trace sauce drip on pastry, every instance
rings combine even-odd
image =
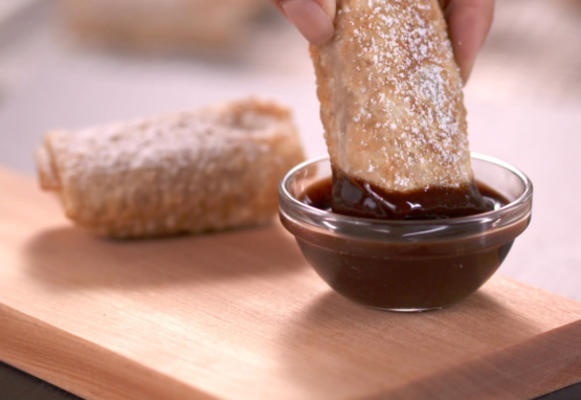
[[[435,187],[424,190],[407,193],[387,193],[368,183],[351,178],[340,172],[334,174],[333,179],[322,180],[310,185],[300,199],[306,204],[324,210],[346,215],[368,218],[398,220],[438,219],[469,216],[497,209],[508,203],[507,199],[491,188],[477,181],[468,188],[453,188]]]

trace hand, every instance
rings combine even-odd
[[[473,66],[475,58],[487,35],[493,18],[494,0],[438,0],[442,7],[448,24],[456,61],[460,68],[463,80],[467,81]],[[298,29],[312,44],[324,44],[332,38],[334,30],[333,22],[336,9],[336,0],[272,0],[279,9]]]

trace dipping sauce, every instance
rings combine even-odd
[[[497,209],[509,203],[507,199],[490,187],[480,182],[474,182],[467,186],[455,188],[431,187],[423,190],[406,193],[388,193],[370,184],[348,176],[343,173],[334,171],[333,178],[324,179],[309,186],[300,199],[304,203],[323,210],[332,211],[339,214],[359,217],[390,220],[418,220],[441,219],[474,215]]]
[[[528,220],[524,220],[513,226],[492,232],[478,234],[459,240],[439,240],[419,243],[391,241],[344,240],[339,237],[306,231],[299,227],[287,226],[296,236],[304,255],[323,279],[338,292],[357,302],[378,308],[401,311],[413,311],[434,309],[453,304],[478,289],[496,270],[507,254],[513,242],[514,237],[526,227]],[[446,218],[473,215],[500,208],[510,201],[481,181],[474,184],[478,191],[466,194],[459,191],[436,189],[414,194],[410,197],[399,195],[378,198],[378,189],[345,178],[333,191],[333,181],[330,177],[311,184],[298,199],[304,203],[323,210],[335,212],[337,204],[342,214],[390,220],[386,217],[402,220],[423,220],[434,219],[446,226]],[[348,196],[339,196],[344,190],[348,191]],[[376,205],[367,205],[372,200]],[[419,204],[414,207],[407,203]]]
[[[475,186],[478,190],[480,198],[467,197],[444,191],[436,192],[436,198],[444,199],[445,207],[420,196],[413,200],[395,197],[388,199],[388,211],[397,216],[387,219],[384,204],[367,206],[366,199],[374,198],[379,192],[356,181],[344,181],[338,188],[346,187],[355,202],[348,204],[343,196],[341,204],[337,208],[337,192],[333,193],[332,167],[328,158],[314,160],[290,171],[282,180],[279,192],[280,219],[284,227],[293,234],[304,256],[324,281],[338,293],[360,304],[393,311],[419,311],[442,308],[457,302],[472,294],[497,270],[509,251],[515,238],[525,230],[531,218],[532,198],[532,185],[526,176],[516,169],[484,156],[473,155],[472,160],[475,176]],[[365,204],[364,215],[371,218],[347,217],[341,213],[361,215],[358,210],[348,209],[343,205]]]

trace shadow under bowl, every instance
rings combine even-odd
[[[304,256],[317,272],[335,291],[360,304],[393,311],[423,311],[441,308],[460,301],[476,291],[498,268],[507,255],[516,237],[524,231],[530,222],[532,205],[532,184],[526,175],[514,167],[494,158],[472,153],[472,165],[476,180],[489,186],[510,202],[501,208],[472,216],[434,220],[379,220],[346,216],[313,207],[300,201],[308,187],[331,176],[331,167],[328,157],[317,158],[300,164],[287,173],[279,186],[279,212],[282,223],[294,236]]]

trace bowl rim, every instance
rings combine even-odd
[[[510,214],[514,211],[530,202],[533,194],[533,184],[526,174],[516,167],[511,164],[494,157],[475,152],[471,152],[471,159],[474,159],[490,163],[503,168],[518,177],[524,186],[524,190],[516,199],[505,205],[497,209],[473,215],[460,217],[453,217],[445,219],[421,220],[384,220],[369,218],[348,216],[327,211],[308,205],[298,200],[287,190],[286,185],[289,179],[299,171],[309,166],[326,160],[330,161],[330,157],[327,155],[315,157],[302,162],[290,169],[281,180],[279,186],[279,196],[288,201],[294,206],[307,213],[313,215],[323,218],[333,218],[344,223],[356,225],[364,224],[371,224],[377,226],[389,226],[414,227],[436,225],[440,225],[444,224],[448,226],[453,225],[478,224],[499,218],[504,215]]]

